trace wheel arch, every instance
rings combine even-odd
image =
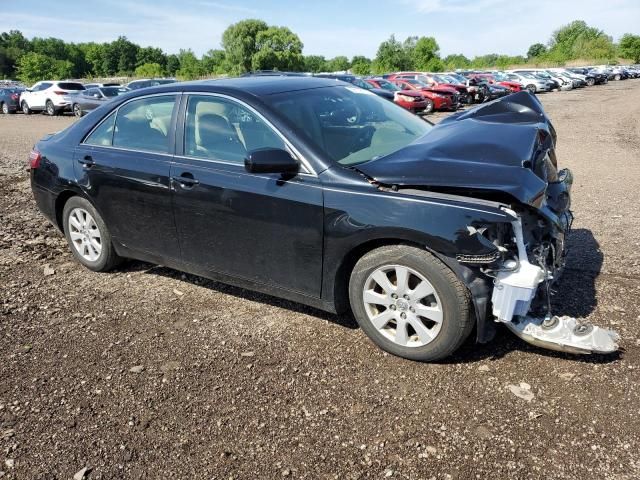
[[[78,196],[88,201],[96,210],[101,216],[102,214],[100,211],[87,195],[79,189],[70,189],[68,188],[61,191],[56,197],[54,207],[54,212],[56,225],[59,230],[64,233],[64,223],[63,214],[64,208],[69,199],[73,197]]]

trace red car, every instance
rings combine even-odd
[[[413,78],[421,81],[432,87],[445,87],[453,89],[457,91],[459,99],[462,103],[470,103],[470,97],[468,87],[457,83],[452,83],[444,77],[434,73],[414,72],[403,72],[396,74],[396,78]]]
[[[390,81],[403,90],[411,90],[416,91],[432,101],[434,110],[451,110],[455,111],[458,107],[457,92],[452,89],[443,90],[445,87],[431,87],[424,83],[418,80],[405,78],[390,79]]]
[[[506,76],[504,78],[498,74],[492,74],[479,73],[475,74],[471,74],[470,77],[475,77],[486,81],[491,84],[497,84],[505,87],[509,89],[513,93],[522,91],[525,87],[523,85],[517,82],[510,80],[508,80]]]
[[[430,113],[434,108],[434,102],[430,99],[424,97],[421,93],[414,90],[403,90],[388,80],[380,78],[370,78],[364,80],[374,87],[394,92],[394,102],[413,113]]]

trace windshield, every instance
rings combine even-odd
[[[508,77],[504,74],[500,73],[494,73],[493,76],[496,81],[508,81]]]
[[[402,79],[404,80],[408,83],[417,87],[423,88],[429,86],[423,82],[419,80],[411,79]]]
[[[401,88],[390,82],[386,80],[375,80],[376,82],[382,89],[392,91],[401,91]]]
[[[441,83],[448,83],[448,81],[444,76],[438,75],[432,75],[432,77],[436,82]]]
[[[344,166],[351,166],[380,158],[403,148],[424,135],[432,128],[430,124],[393,103],[370,92],[359,88],[338,86],[282,93],[265,97],[266,102],[284,117],[319,150],[332,160]]]
[[[354,85],[364,89],[369,90],[373,89],[374,87],[367,82],[363,81],[364,80],[357,78],[355,78],[350,82]]]

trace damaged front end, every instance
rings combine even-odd
[[[618,349],[616,333],[574,318],[554,316],[551,307],[552,288],[562,273],[566,256],[565,236],[569,233],[573,219],[570,207],[570,191],[574,179],[568,169],[558,170],[555,155],[556,134],[537,99],[523,91],[474,110],[451,116],[445,120],[419,143],[408,147],[396,157],[362,166],[361,170],[375,181],[396,191],[413,194],[417,192],[453,195],[493,202],[506,216],[506,221],[487,224],[468,224],[466,235],[482,242],[484,248],[477,254],[465,252],[444,260],[465,282],[474,300],[478,322],[478,342],[488,341],[492,336],[487,317],[504,324],[521,339],[541,347],[572,353],[609,353]]]

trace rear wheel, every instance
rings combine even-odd
[[[616,74],[614,78],[617,81],[621,80],[621,76],[620,74]]]
[[[25,101],[24,100],[21,104],[21,106],[22,110],[25,115],[29,115],[33,112],[32,111],[29,107],[28,103]]]
[[[357,262],[351,275],[349,289],[351,307],[358,324],[374,343],[387,352],[412,360],[431,361],[442,359],[452,354],[470,334],[473,324],[467,290],[450,269],[428,252],[412,246],[398,245],[382,247],[368,253]]]
[[[595,85],[595,79],[591,78],[588,78],[586,81],[586,82],[588,86],[592,86]]]
[[[113,246],[109,230],[101,217],[90,202],[81,197],[76,196],[70,198],[65,205],[63,211],[64,230],[65,236],[75,258],[87,268],[94,271],[101,272],[110,270],[119,264],[122,260],[117,254]]]
[[[51,100],[47,100],[45,104],[45,109],[48,115],[51,116],[55,116],[57,112],[53,103]]]

